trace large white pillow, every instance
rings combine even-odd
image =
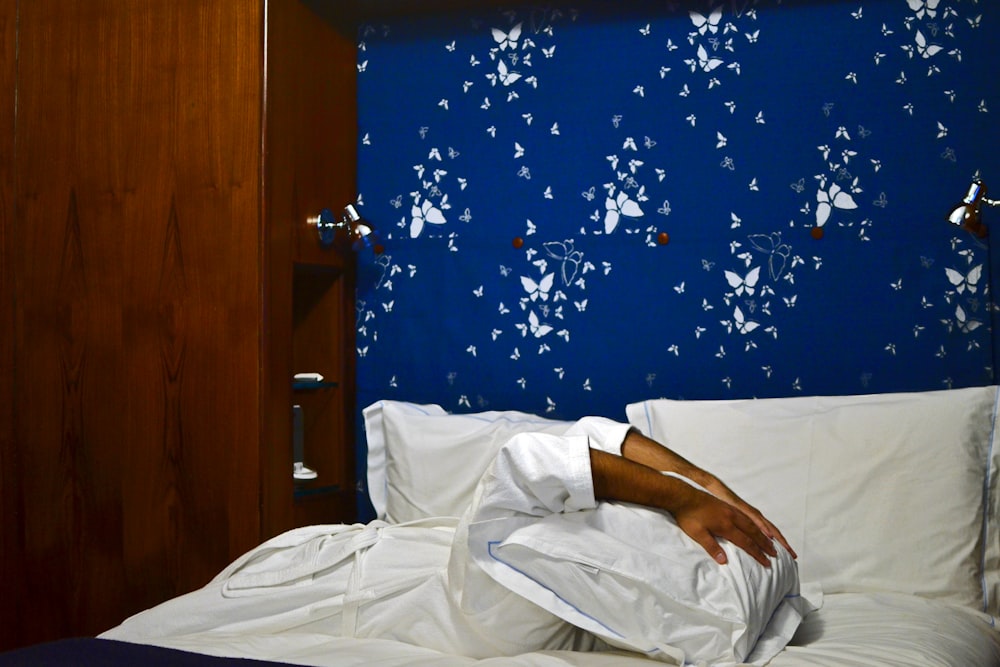
[[[368,449],[367,474],[369,495],[378,518],[395,524],[435,516],[461,516],[470,503],[477,483],[501,446],[517,433],[538,432],[561,435],[571,426],[571,422],[553,420],[517,411],[494,411],[466,414],[450,414],[438,405],[422,405],[406,402],[383,400],[363,409]]]
[[[801,597],[795,562],[782,547],[767,569],[742,550],[722,540],[729,562],[721,566],[679,529],[669,514],[641,506],[619,503],[602,503],[592,510],[554,514],[518,529],[500,543],[491,543],[485,567],[498,582],[557,616],[600,637],[612,645],[682,664],[729,665],[766,662],[788,644],[804,615],[815,607],[818,600]],[[477,538],[471,526],[470,541]]]
[[[998,509],[996,428],[997,386],[925,392],[854,396],[705,401],[651,400],[627,406],[628,420],[640,430],[723,479],[735,491],[774,521],[797,550],[802,581],[819,581],[825,593],[887,591],[915,594],[959,604],[997,615],[1000,586],[1000,542],[996,522]]]

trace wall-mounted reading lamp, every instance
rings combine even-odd
[[[338,220],[335,215],[330,209],[324,208],[319,215],[308,218],[308,223],[316,226],[320,244],[327,247],[331,246],[338,242],[348,242],[355,252],[367,248],[371,248],[378,254],[382,252],[382,247],[378,240],[378,236],[373,225],[362,217],[354,204],[349,202],[344,208]]]
[[[989,199],[986,195],[987,189],[984,183],[977,178],[973,180],[966,195],[960,203],[952,207],[947,217],[948,221],[969,231],[980,238],[985,238],[988,233],[986,225],[981,221],[981,209],[983,205],[994,207],[1000,206],[1000,200]]]

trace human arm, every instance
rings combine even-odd
[[[759,530],[768,538],[779,542],[795,557],[795,552],[779,529],[758,510],[743,500],[722,481],[710,473],[700,468],[668,448],[632,429],[626,436],[621,447],[622,457],[658,471],[672,472],[692,480],[717,498],[735,507],[752,520]]]
[[[670,513],[681,529],[699,544],[719,563],[726,563],[728,558],[716,538],[724,538],[741,548],[763,565],[769,566],[768,557],[777,555],[771,540],[745,512],[733,505],[697,488],[680,478],[662,474],[652,467],[596,449],[591,449],[590,453],[595,499],[600,500],[613,500],[633,503],[664,510]]]

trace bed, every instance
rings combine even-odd
[[[1000,394],[995,386],[936,391],[851,396],[695,401],[656,399],[625,405],[623,420],[727,481],[733,489],[775,521],[796,548],[803,596],[811,601],[786,644],[772,659],[749,663],[781,666],[1000,665],[1000,634],[995,627],[1000,597],[1000,542],[996,520],[998,510],[996,420]],[[145,664],[221,665],[236,659],[300,665],[637,665],[672,659],[667,655],[645,655],[608,644],[588,651],[536,650],[509,657],[465,657],[402,641],[342,636],[319,625],[271,618],[262,609],[251,624],[220,624],[212,629],[137,640],[126,623],[99,639],[71,640],[24,649],[0,656],[0,664]],[[386,400],[364,410],[369,447],[368,482],[379,525],[393,526],[458,515],[470,504],[477,481],[506,443],[523,435],[564,433],[568,423],[516,411],[452,414],[438,406]],[[638,599],[616,606],[596,587],[572,603],[583,615],[613,627],[650,612]],[[207,613],[196,597],[172,599],[172,617],[191,617]],[[580,547],[580,564],[599,558],[602,545]],[[299,528],[298,533],[325,534],[364,526]],[[728,626],[732,638],[761,628],[739,621]],[[718,613],[718,605],[707,597],[696,602],[700,612]],[[668,583],[662,584],[673,601],[681,600]],[[388,583],[397,575],[388,570],[378,574]],[[278,574],[266,564],[257,576]],[[413,576],[402,559],[400,576]],[[524,565],[548,556],[537,552]]]

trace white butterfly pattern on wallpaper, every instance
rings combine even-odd
[[[563,242],[547,242],[542,244],[549,256],[561,262],[561,276],[564,285],[570,285],[575,279],[584,256],[582,252],[574,249],[574,240],[567,240]]]
[[[734,327],[740,334],[745,335],[751,333],[761,325],[757,322],[752,320],[747,320],[745,315],[740,307],[736,306],[733,313],[733,320],[722,320],[721,322],[726,328],[728,333],[732,333]]]
[[[718,8],[713,11],[707,17],[697,12],[693,11],[689,11],[689,17],[699,34],[704,35],[707,33],[716,33],[722,16],[722,9]]]
[[[920,30],[917,30],[915,34],[916,51],[925,59],[931,58],[938,53],[943,50],[943,47],[933,44],[928,44],[926,38]]]
[[[411,218],[410,237],[415,238],[419,237],[424,228],[425,223],[438,225],[447,223],[447,221],[442,211],[429,200],[425,198],[418,206],[419,196],[415,200],[415,202],[411,209]]]
[[[940,0],[907,0],[910,9],[914,11],[917,18],[923,19],[925,15],[929,18],[935,18]]]
[[[495,42],[498,44],[498,48],[503,51],[509,48],[513,51],[517,49],[517,43],[520,37],[522,30],[522,23],[518,23],[513,26],[509,32],[505,32],[498,28],[492,28],[491,33]]]
[[[781,232],[774,232],[768,235],[762,234],[753,234],[748,237],[751,244],[755,249],[768,255],[769,275],[773,281],[777,281],[783,275],[787,263],[791,255],[791,247],[782,241]]]
[[[630,198],[626,192],[620,191],[613,199],[610,195],[606,200],[605,206],[607,210],[604,220],[605,233],[611,234],[618,227],[621,216],[633,217],[642,217],[644,213],[638,203]]]
[[[968,290],[971,295],[977,293],[978,288],[978,284],[982,276],[984,265],[980,264],[972,268],[968,273],[964,274],[952,268],[945,268],[946,275],[950,284],[954,286],[957,293],[961,294]]]
[[[825,181],[821,181],[820,187],[817,191],[816,199],[818,203],[816,210],[816,222],[818,227],[824,226],[828,220],[834,208],[845,210],[852,210],[857,208],[857,205],[850,193],[843,191],[841,187],[835,183],[831,184],[829,189],[824,189],[825,185]]]
[[[541,323],[536,312],[533,309],[528,316],[528,324],[520,323],[515,325],[521,332],[523,337],[527,337],[529,332],[536,338],[544,337],[553,331],[553,327],[549,325]]]
[[[728,284],[733,288],[734,292],[737,296],[742,296],[745,294],[751,296],[755,294],[758,281],[759,281],[761,268],[758,266],[750,270],[745,276],[741,276],[733,271],[725,270],[724,274]]]
[[[981,321],[974,319],[970,319],[961,305],[957,305],[955,313],[955,320],[960,331],[964,333],[970,333],[978,328],[983,324]]]
[[[723,59],[712,56],[710,57],[704,45],[699,45],[697,49],[697,59],[685,59],[685,63],[689,65],[691,72],[696,72],[699,68],[706,73],[712,71],[724,63]]]
[[[531,301],[536,301],[539,299],[546,302],[549,298],[549,294],[554,284],[555,273],[549,273],[541,278],[541,280],[537,282],[531,278],[523,275],[520,279],[523,287]]]
[[[498,61],[497,73],[491,81],[494,86],[497,79],[504,85],[502,86],[509,86],[521,78],[521,74],[515,71],[509,70],[506,64],[503,60]]]

